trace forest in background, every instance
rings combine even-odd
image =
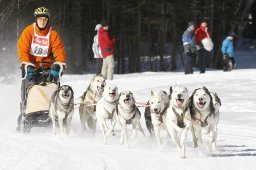
[[[193,20],[199,27],[201,20],[206,20],[214,43],[214,49],[211,53],[211,58],[209,61],[209,67],[217,68],[221,68],[222,63],[220,51],[222,41],[229,31],[235,31],[238,38],[242,36],[249,38],[255,38],[256,22],[256,4],[255,0],[191,0],[189,1],[181,0],[92,0],[0,0],[0,68],[1,73],[11,72],[14,68],[18,68],[17,41],[23,29],[28,25],[35,21],[33,14],[35,8],[42,6],[49,8],[51,12],[50,24],[57,30],[63,39],[67,55],[67,73],[78,74],[82,74],[96,71],[91,69],[95,62],[91,48],[92,44],[93,38],[96,33],[94,27],[104,19],[110,20],[110,35],[117,38],[117,43],[115,46],[115,54],[116,68],[115,73],[119,74],[145,71],[141,67],[145,62],[149,62],[149,67],[147,71],[173,71],[177,69],[177,61],[182,58],[183,53],[181,39],[182,34],[187,27],[187,22]]]

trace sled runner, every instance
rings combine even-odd
[[[37,77],[32,81],[29,82],[27,79],[22,80],[21,93],[21,97],[22,99],[20,105],[20,110],[21,114],[19,116],[18,121],[18,125],[17,130],[20,131],[26,132],[26,133],[30,132],[31,128],[36,127],[47,127],[51,126],[51,121],[49,117],[49,106],[51,99],[53,93],[58,89],[59,85],[59,81],[55,82],[47,82],[46,78],[48,77],[48,70],[43,70],[38,73],[37,72]]]

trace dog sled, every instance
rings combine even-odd
[[[30,132],[31,128],[36,127],[48,127],[52,125],[51,121],[49,117],[49,106],[53,93],[58,89],[59,85],[59,80],[58,80],[54,82],[49,82],[48,83],[47,78],[49,75],[49,71],[45,69],[40,69],[36,74],[36,78],[32,81],[27,80],[29,79],[23,79],[21,83],[21,95],[20,110],[20,114],[17,121],[18,125],[17,129],[18,131],[22,131],[26,133]]]

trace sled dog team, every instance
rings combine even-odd
[[[217,128],[219,117],[219,109],[221,102],[216,93],[212,93],[205,87],[195,89],[191,96],[189,97],[187,88],[176,85],[170,87],[170,92],[169,96],[165,91],[152,91],[148,101],[145,107],[145,111],[144,115],[147,128],[151,136],[155,136],[156,141],[160,146],[162,142],[160,135],[162,130],[166,131],[176,145],[180,158],[185,158],[185,145],[188,131],[191,131],[193,139],[193,146],[196,147],[202,143],[201,129],[205,129],[209,135],[208,144],[209,151],[214,151],[216,148]],[[140,122],[141,114],[137,106],[132,92],[128,91],[118,92],[117,86],[113,85],[106,86],[105,78],[100,74],[93,77],[86,91],[81,97],[79,112],[83,132],[86,130],[86,125],[95,132],[97,123],[103,134],[105,144],[109,136],[114,135],[114,128],[117,121],[121,128],[121,133],[120,144],[128,144],[128,137],[127,126],[132,124],[133,132],[132,136],[136,137],[138,130],[144,137],[145,135]],[[67,85],[62,86],[54,93],[50,104],[49,115],[52,121],[53,134],[56,134],[56,126],[59,127],[59,131],[62,135],[70,133],[72,116],[74,112],[74,94],[72,88]]]

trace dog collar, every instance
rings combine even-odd
[[[135,111],[136,109],[135,104],[132,110],[129,112],[133,112],[134,110],[134,112],[133,116],[129,119],[127,119],[120,113],[119,112],[118,108],[119,104],[116,108],[117,114],[121,114],[119,115],[122,116],[126,121],[127,122],[129,123],[133,118],[134,120],[135,115],[136,117],[136,112]],[[119,106],[122,108],[123,108],[121,105]],[[125,109],[124,108],[124,110],[125,110]]]

